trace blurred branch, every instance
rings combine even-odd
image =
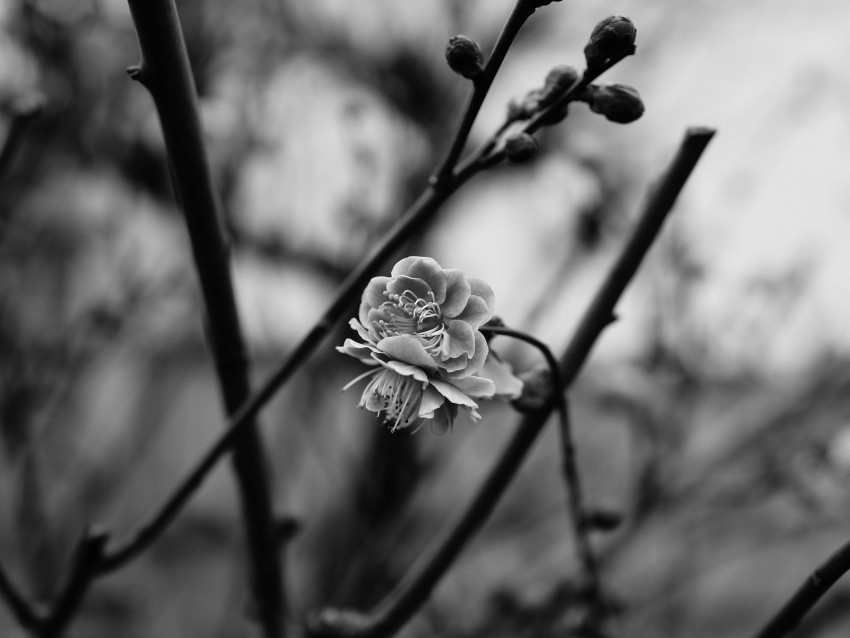
[[[11,580],[3,565],[0,565],[0,595],[5,601],[19,623],[24,627],[28,629],[32,629],[36,627],[40,621],[40,618],[33,606],[18,590]]]
[[[230,270],[229,252],[222,222],[221,206],[214,188],[203,139],[194,82],[180,22],[173,0],[128,0],[143,56],[141,64],[127,71],[147,88],[154,100],[160,119],[170,162],[176,194],[182,205],[205,305],[209,344],[214,358],[226,409],[230,415],[250,396],[249,362],[238,315]],[[247,418],[238,440],[234,440],[233,463],[240,492],[251,565],[251,582],[258,610],[258,617],[267,638],[281,636],[283,624],[283,583],[278,547],[275,537],[270,488],[261,440],[255,418]]]
[[[555,408],[555,396],[543,408],[526,416],[466,510],[450,529],[425,552],[406,578],[369,614],[348,610],[325,609],[308,620],[307,634],[315,637],[380,638],[391,634],[402,626],[426,600],[439,580],[456,559],[462,549],[488,517],[516,473],[530,448]],[[645,204],[633,232],[588,308],[560,360],[562,390],[569,388],[580,371],[598,337],[613,319],[615,306],[652,245],[683,187],[715,131],[707,128],[692,128],[687,130],[678,152]]]
[[[7,135],[0,150],[0,183],[5,178],[30,123],[39,117],[44,107],[44,96],[39,93],[32,93],[18,98],[10,104],[9,108],[11,119]]]
[[[850,568],[850,542],[840,548],[814,571],[782,607],[755,636],[755,638],[781,638],[790,634],[823,596]]]

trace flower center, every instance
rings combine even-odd
[[[423,388],[423,384],[408,376],[401,375],[394,371],[385,369],[373,377],[364,390],[361,405],[378,412],[386,424],[392,423],[391,432],[412,425],[418,418],[419,407],[421,403]]]
[[[423,299],[410,290],[405,290],[402,294],[384,293],[389,300],[380,304],[390,318],[376,322],[376,326],[382,337],[392,336],[402,334],[411,334],[417,336],[429,354],[435,355],[439,352],[445,332],[445,327],[441,320],[441,311],[432,291],[428,291],[428,299]]]

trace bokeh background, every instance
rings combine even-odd
[[[592,504],[623,512],[623,527],[595,538],[607,584],[622,605],[614,636],[746,636],[752,634],[815,565],[846,539],[850,521],[850,297],[847,293],[850,226],[850,82],[847,2],[568,0],[539,11],[516,40],[472,135],[478,141],[500,125],[507,102],[538,86],[552,65],[582,63],[582,47],[594,23],[612,13],[632,17],[638,28],[638,52],[603,78],[637,86],[646,102],[646,116],[628,127],[612,124],[575,104],[565,124],[543,133],[537,161],[480,175],[449,202],[435,225],[402,252],[429,256],[492,283],[502,319],[561,348],[620,245],[648,186],[664,167],[689,124],[719,128],[667,227],[571,394],[581,467]],[[188,245],[171,190],[161,134],[149,95],[123,73],[139,56],[127,5],[119,0],[1,0],[0,7],[0,139],[6,138],[16,100],[41,92],[46,103],[0,183],[0,553],[18,583],[34,596],[49,597],[61,582],[72,544],[88,520],[125,532],[156,505],[224,425],[205,344]],[[469,86],[442,59],[447,37],[464,32],[490,48],[513,3],[509,0],[239,0],[180,0],[179,7],[200,95],[210,154],[233,241],[235,279],[259,380],[323,312],[341,278],[421,190],[446,146]],[[347,335],[340,328],[272,404],[262,420],[273,467],[276,509],[301,523],[285,552],[293,617],[326,604],[368,608],[394,585],[435,534],[460,512],[518,420],[507,405],[487,406],[481,424],[460,421],[447,437],[390,435],[339,389],[359,368],[331,348]],[[538,444],[497,511],[402,636],[561,636],[573,618],[575,556],[566,517],[555,427]],[[254,636],[245,588],[238,506],[226,463],[210,479],[162,541],[133,565],[94,584],[70,637]],[[808,622],[801,636],[845,636],[850,589],[839,584]],[[520,371],[538,364],[537,354],[499,337],[496,348]],[[0,635],[23,636],[5,608],[0,606]]]

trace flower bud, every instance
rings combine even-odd
[[[540,99],[542,104],[547,105],[555,101],[561,96],[565,94],[569,89],[579,78],[579,73],[576,68],[568,65],[558,65],[550,70],[546,77]]]
[[[644,105],[637,90],[629,85],[618,84],[604,86],[592,87],[587,96],[587,100],[591,110],[604,116],[610,121],[623,124],[632,122],[640,118],[644,112]]]
[[[482,73],[484,57],[483,53],[478,43],[474,40],[464,35],[458,35],[450,38],[445,53],[448,64],[453,71],[466,78],[474,80]]]
[[[518,412],[525,413],[531,413],[541,409],[550,401],[553,390],[553,384],[549,367],[537,367],[518,375],[523,384],[522,394],[511,403]]]
[[[538,147],[537,140],[529,134],[524,132],[516,132],[508,135],[505,141],[504,152],[507,159],[510,163],[517,164],[523,163],[531,159],[537,153]]]
[[[593,69],[601,67],[610,61],[616,61],[634,53],[635,47],[636,30],[634,25],[628,18],[621,16],[612,16],[605,19],[596,25],[584,50],[588,68]]]

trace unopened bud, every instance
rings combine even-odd
[[[448,64],[453,71],[466,78],[474,80],[482,73],[484,57],[483,53],[478,43],[474,40],[464,35],[458,35],[450,38],[445,53]]]
[[[596,25],[584,50],[588,68],[593,69],[601,67],[611,61],[616,61],[634,53],[635,49],[636,28],[630,19],[622,16],[612,16],[605,19]]]
[[[552,3],[553,2],[558,2],[561,0],[537,0],[535,4],[535,8],[538,8],[546,6]]]
[[[568,65],[559,65],[550,70],[546,77],[541,95],[541,101],[545,106],[555,101],[560,97],[566,93],[569,89],[579,78],[579,73],[576,68]]]
[[[523,384],[522,395],[511,403],[518,412],[525,413],[532,413],[545,407],[552,397],[553,385],[551,373],[548,367],[537,367],[518,375]]]
[[[592,111],[601,114],[609,120],[613,122],[624,124],[632,122],[640,118],[644,112],[644,105],[637,90],[629,85],[618,84],[604,86],[592,87],[587,96],[587,102]]]
[[[531,159],[537,153],[538,147],[537,140],[530,134],[523,132],[516,132],[508,135],[505,141],[504,150],[505,156],[510,163],[517,164],[523,163]]]

